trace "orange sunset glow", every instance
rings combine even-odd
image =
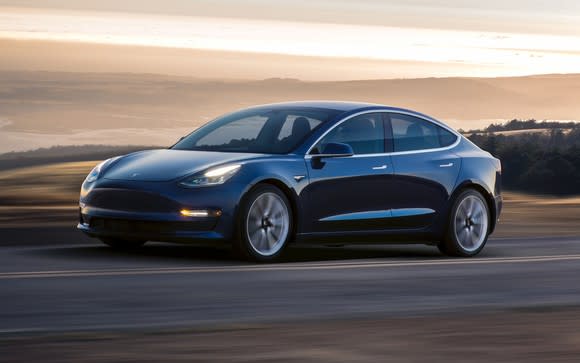
[[[398,2],[366,1],[358,2],[337,2],[315,1],[307,3],[279,2],[289,15],[282,20],[270,11],[268,2],[256,1],[243,2],[217,1],[213,7],[204,2],[169,1],[183,11],[165,12],[163,7],[146,2],[145,8],[129,3],[113,12],[108,2],[41,1],[18,2],[0,1],[0,39],[25,42],[20,47],[4,48],[6,54],[0,62],[0,68],[59,69],[59,63],[81,70],[83,66],[74,55],[74,46],[59,54],[43,54],[42,58],[35,57],[31,41],[46,43],[92,44],[122,46],[114,52],[129,53],[128,47],[155,48],[163,63],[144,60],[143,71],[172,74],[192,74],[179,65],[180,61],[167,55],[173,49],[192,50],[203,53],[198,60],[206,69],[213,61],[212,52],[225,52],[245,58],[234,66],[235,74],[224,66],[204,71],[203,77],[249,78],[290,77],[315,80],[442,76],[510,76],[535,74],[580,72],[580,11],[569,12],[562,8],[550,11],[540,4],[526,7],[525,13],[514,3],[512,8],[493,1],[475,17],[474,11],[459,1],[424,4],[420,1]],[[287,56],[270,69],[254,66],[249,58],[259,56]],[[327,65],[312,72],[310,65],[313,59],[320,58]],[[331,12],[346,8],[352,10],[352,16],[340,15],[332,20]],[[108,64],[103,70],[127,71],[128,65]],[[572,10],[579,10],[577,3],[569,0],[566,4]],[[311,19],[317,10],[320,17]],[[346,64],[350,71],[343,72]]]

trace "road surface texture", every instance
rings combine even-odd
[[[416,361],[454,359],[461,361],[580,361],[580,237],[528,238],[492,238],[481,255],[470,260],[442,257],[434,247],[414,246],[298,247],[291,249],[282,264],[257,265],[235,261],[225,249],[152,243],[135,252],[118,252],[76,233],[64,230],[28,232],[32,243],[23,243],[17,230],[2,230],[0,259],[0,361],[95,361],[269,361],[276,362],[329,361]]]

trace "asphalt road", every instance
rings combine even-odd
[[[3,233],[0,251],[0,333],[40,332],[189,327],[300,320],[371,317],[425,316],[460,312],[467,314],[500,310],[580,306],[580,237],[516,239],[491,239],[481,256],[470,259],[451,259],[441,256],[435,248],[426,246],[365,246],[334,248],[293,248],[283,263],[272,265],[256,265],[235,261],[226,250],[167,244],[150,244],[135,252],[118,252],[74,233],[64,233],[60,243],[53,233],[51,243],[10,243],[19,239],[17,232]],[[40,231],[36,238],[43,239]]]

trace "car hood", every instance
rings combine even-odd
[[[115,180],[156,181],[167,181],[186,176],[204,170],[213,166],[233,162],[237,162],[250,159],[259,156],[259,154],[214,152],[164,149],[162,150],[153,150],[143,151],[126,155],[116,160],[106,169],[103,177],[106,179]]]

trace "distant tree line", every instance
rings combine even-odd
[[[491,125],[484,133],[480,130],[472,131],[468,138],[483,149],[491,153],[502,161],[503,175],[503,184],[505,188],[530,192],[560,195],[580,194],[580,124],[574,123],[566,123],[538,122],[534,120],[524,121],[513,120],[504,125]],[[504,131],[546,128],[550,131],[542,133],[520,133],[512,135],[504,135],[491,133],[490,127],[495,130]],[[522,128],[524,124],[527,128]]]
[[[499,123],[492,124],[483,129],[466,131],[460,130],[460,132],[469,133],[483,133],[507,131],[527,130],[548,129],[573,129],[578,128],[580,124],[572,121],[568,122],[546,121],[538,121],[534,119],[523,120],[514,119],[503,124]]]

